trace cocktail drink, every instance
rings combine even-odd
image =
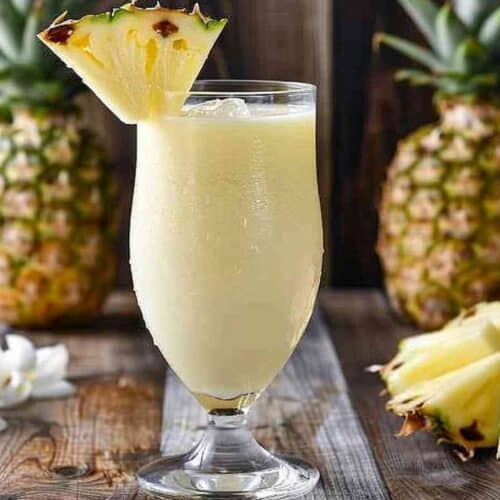
[[[300,338],[312,311],[321,269],[322,235],[316,182],[314,90],[309,85],[216,81],[197,84],[183,115],[142,123],[138,127],[138,159],[131,228],[131,261],[135,290],[148,327],[163,355],[188,388],[208,410],[240,409],[250,404],[269,383],[287,360]],[[190,101],[204,101],[199,105],[190,106]],[[277,96],[283,103],[274,105]],[[292,98],[296,104],[285,104]]]
[[[316,180],[314,90],[310,85],[263,82],[198,82],[179,116],[167,116],[138,125],[138,159],[131,228],[131,262],[136,293],[148,327],[163,355],[191,392],[209,412],[212,432],[188,455],[175,459],[165,459],[144,469],[140,477],[147,488],[168,493],[179,487],[187,495],[201,489],[205,494],[235,491],[267,493],[270,497],[300,488],[307,492],[316,481],[316,471],[297,462],[294,468],[264,452],[251,438],[244,427],[246,410],[277,374],[297,344],[310,317],[319,282],[322,253],[322,232]],[[237,467],[226,472],[231,459]],[[224,430],[229,425],[231,436]]]
[[[308,84],[250,81],[201,81],[192,86],[196,73],[159,93],[160,83],[151,81],[151,96],[141,96],[141,103],[134,108],[108,90],[114,87],[99,76],[104,56],[95,53],[94,30],[86,17],[82,22],[54,27],[71,32],[64,42],[51,42],[51,28],[41,37],[101,93],[104,101],[123,119],[138,124],[138,157],[131,226],[131,263],[135,290],[149,331],[168,363],[209,414],[209,424],[204,438],[192,451],[180,456],[163,458],[139,471],[139,482],[146,490],[179,498],[294,498],[311,490],[319,478],[317,470],[301,460],[273,456],[256,443],[246,425],[247,410],[278,373],[295,348],[310,317],[319,284],[322,255],[322,230],[316,178],[315,127],[315,88]],[[211,42],[204,45],[206,54],[215,40],[214,29],[223,29],[221,22],[206,19],[196,11],[191,15],[159,8],[147,10],[129,6],[123,21],[110,20],[108,30],[127,34],[146,23],[128,20],[127,16],[160,16],[147,19],[149,25],[168,27],[169,36],[149,34],[156,48],[141,33],[132,35],[142,40],[140,47],[145,62],[143,79],[152,78],[151,53],[161,54],[161,43],[169,42],[163,50],[176,55],[190,46],[189,29],[174,29],[201,19]],[[82,49],[100,62],[89,77],[87,54],[80,63]],[[79,34],[73,47],[71,38]]]

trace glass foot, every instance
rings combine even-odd
[[[319,479],[319,471],[306,462],[295,458],[280,456],[276,458],[275,466],[258,471],[246,472],[205,472],[194,469],[189,466],[188,455],[174,457],[160,459],[142,468],[137,475],[140,487],[147,491],[157,495],[164,495],[168,497],[189,499],[208,498],[228,499],[232,498],[251,499],[287,499],[296,498],[312,491]]]
[[[156,495],[163,495],[170,498],[201,499],[206,498],[229,499],[233,498],[248,499],[289,499],[304,495],[313,490],[319,479],[319,473],[316,468],[305,462],[295,458],[272,455],[258,444],[244,424],[244,417],[229,416],[223,417],[219,416],[212,419],[202,440],[191,452],[183,455],[162,458],[142,468],[137,475],[140,487],[146,491]]]

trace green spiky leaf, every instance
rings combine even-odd
[[[34,0],[11,0],[12,3],[16,10],[22,14],[25,15],[30,11]]]
[[[10,66],[10,63],[7,58],[0,54],[0,80],[2,75]]]
[[[415,85],[433,85],[442,93],[466,96],[474,99],[478,97],[493,98],[500,95],[500,0],[453,0],[446,2],[435,0],[398,0],[423,33],[431,45],[432,51],[400,38],[385,34],[377,35],[376,41],[387,45],[428,68],[430,72],[415,70],[404,70],[397,73],[396,78],[406,80]],[[438,4],[444,5],[438,9]]]
[[[23,27],[23,18],[17,11],[12,4],[10,0],[2,0],[0,3],[0,49],[5,56],[9,59],[15,61],[20,50]]]
[[[494,54],[500,54],[500,5],[486,20],[482,26],[480,30],[478,38],[481,43]]]
[[[376,43],[387,45],[399,52],[434,71],[439,71],[445,69],[441,61],[430,51],[421,47],[416,44],[395,36],[384,33],[381,33],[376,35]]]
[[[431,84],[435,82],[435,77],[431,74],[420,70],[408,69],[400,70],[396,73],[395,77],[397,81],[409,81],[413,85],[418,86],[427,85]]]
[[[60,4],[59,10],[62,12],[67,11],[70,16],[74,18],[79,17],[83,15],[91,13],[93,8],[96,4],[98,0],[56,0],[56,3]]]
[[[480,94],[489,95],[494,93],[500,82],[497,74],[482,74],[469,78],[452,73],[436,78],[435,85],[442,92],[449,95],[470,95],[472,96]]]
[[[26,64],[35,64],[40,58],[40,54],[43,48],[40,44],[33,43],[34,38],[35,39],[39,29],[39,12],[32,12],[26,19],[21,47],[19,62]]]
[[[485,18],[495,10],[499,5],[499,0],[454,0],[453,3],[454,9],[460,19],[470,30],[475,31],[477,30]]]
[[[400,5],[404,8],[426,38],[431,46],[435,49],[437,49],[437,39],[435,29],[435,20],[438,14],[438,9],[434,3],[430,0],[399,0]]]
[[[486,73],[484,74],[480,74],[476,75],[469,80],[472,86],[488,87],[493,88],[498,86],[500,82],[500,76],[496,73]]]
[[[73,74],[37,39],[36,34],[49,24],[52,20],[67,9],[71,16],[78,17],[92,10],[97,0],[0,0],[0,107],[8,108],[16,103],[24,103],[31,106],[48,105],[65,105],[71,97],[84,88],[81,80]]]
[[[455,53],[453,66],[456,71],[463,74],[472,74],[480,72],[486,65],[489,58],[489,54],[487,50],[473,38],[468,38],[461,43],[457,48]]]
[[[456,48],[468,35],[467,29],[453,11],[450,5],[446,4],[440,9],[436,19],[436,30],[437,48],[439,53],[444,60],[451,60],[455,53]]]

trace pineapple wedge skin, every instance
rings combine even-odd
[[[440,439],[457,444],[471,452],[477,448],[484,448],[497,446],[500,434],[500,351],[464,367],[433,379],[418,383],[391,399],[387,404],[388,410],[407,419],[400,434],[407,435],[422,429],[433,431]]]
[[[192,13],[160,7],[144,9],[131,4],[127,4],[108,13],[86,16],[77,21],[57,19],[48,29],[39,34],[39,38],[59,57],[82,78],[85,84],[93,90],[109,109],[125,123],[133,124],[166,114],[178,114],[188,92],[202,68],[210,51],[227,23],[227,19],[215,20],[204,17],[196,8]]]
[[[500,331],[489,320],[482,318],[477,320],[472,324],[472,328],[458,327],[449,328],[441,332],[414,337],[409,339],[401,345],[400,351],[392,361],[381,370],[382,377],[386,384],[389,392],[393,396],[402,393],[414,384],[435,378],[460,368],[495,353],[500,352]]]

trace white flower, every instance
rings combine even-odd
[[[61,344],[51,347],[47,347],[36,350],[30,340],[18,335],[6,335],[6,350],[0,350],[0,408],[9,408],[17,405],[27,400],[30,396],[36,398],[52,398],[65,397],[71,395],[75,392],[74,386],[65,380],[66,373],[69,357],[66,347]]]
[[[0,408],[8,408],[19,404],[25,401],[29,397],[32,387],[28,375],[36,367],[36,352],[32,343],[27,339],[18,335],[8,335],[5,340],[6,350],[0,350]]]
[[[65,380],[69,359],[69,355],[66,347],[62,343],[52,347],[47,347],[36,350],[36,360],[35,377],[33,383],[33,389],[32,396],[36,398],[53,398],[66,397],[74,394],[75,390],[74,386]]]
[[[0,377],[5,373],[9,373],[12,371],[20,371],[25,372],[34,369],[36,362],[36,351],[32,343],[26,338],[19,335],[8,335],[5,339],[7,350],[0,349]]]
[[[0,418],[0,432],[4,431],[7,427],[8,426],[6,421],[4,419]]]
[[[0,408],[10,408],[20,404],[28,399],[32,391],[32,383],[24,372],[14,371],[8,375],[3,377],[3,379],[0,383]]]

